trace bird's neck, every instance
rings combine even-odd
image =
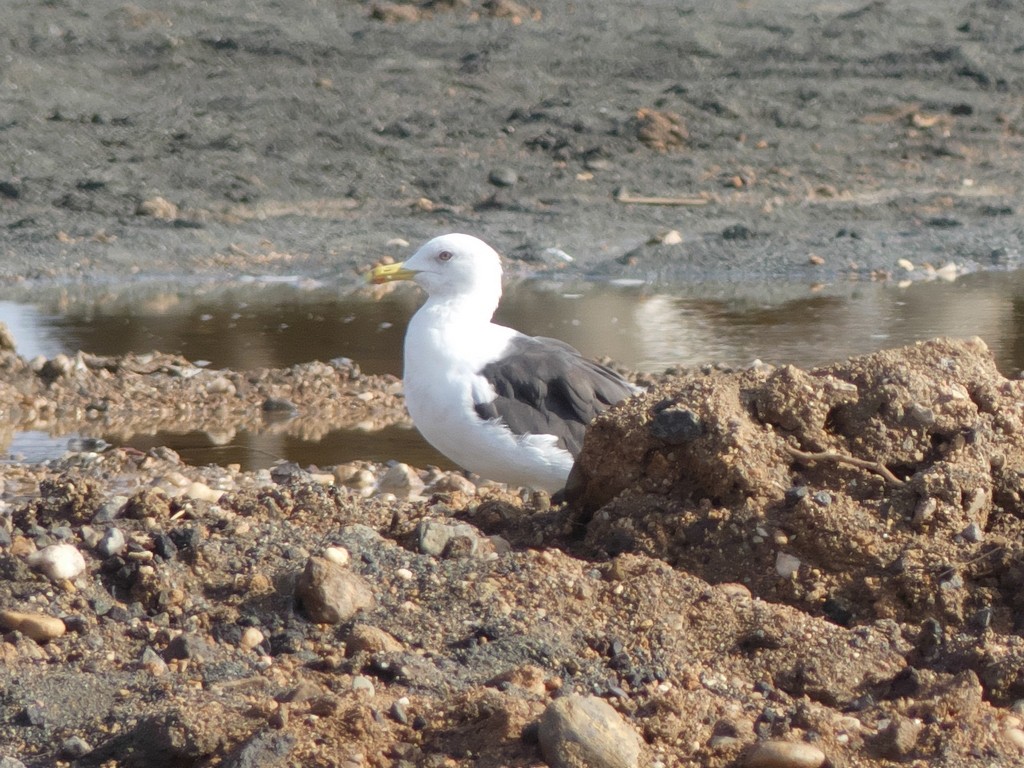
[[[416,314],[431,318],[432,324],[445,325],[452,323],[463,324],[485,324],[490,322],[497,307],[500,295],[489,296],[479,293],[469,295],[447,296],[431,296]]]

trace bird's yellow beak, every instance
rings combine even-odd
[[[416,272],[405,268],[404,263],[395,263],[387,265],[379,265],[373,268],[369,274],[369,280],[374,284],[381,284],[397,280],[411,280],[415,277]]]

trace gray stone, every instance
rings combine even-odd
[[[424,520],[419,523],[416,530],[419,550],[426,555],[439,556],[446,553],[450,555],[462,554],[471,555],[477,554],[480,547],[481,536],[476,528],[465,523],[448,524],[432,520]]]
[[[65,739],[61,746],[62,755],[75,759],[82,757],[90,752],[94,749],[89,743],[79,736],[73,736]]]
[[[500,187],[513,187],[518,181],[518,175],[515,170],[507,167],[500,167],[491,170],[488,177],[489,182],[494,185]]]
[[[700,437],[704,432],[704,427],[698,415],[689,409],[670,402],[663,402],[655,406],[653,416],[648,429],[651,436],[664,441],[671,445],[681,445],[692,441]]]
[[[336,624],[348,620],[361,610],[372,609],[377,603],[371,586],[364,578],[321,557],[310,557],[296,584],[295,595],[300,602],[307,616],[316,623]]]
[[[271,768],[288,764],[288,758],[293,749],[296,742],[294,735],[270,731],[257,733],[245,742],[224,760],[222,764],[225,768]]]
[[[571,695],[557,699],[548,706],[541,717],[538,733],[541,750],[545,760],[552,768],[634,768],[638,765],[640,753],[640,741],[636,733],[608,703],[600,698]]]

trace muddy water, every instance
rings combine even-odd
[[[717,362],[741,366],[755,360],[806,367],[940,335],[980,336],[989,344],[1003,373],[1014,376],[1024,368],[1024,273],[983,273],[964,276],[952,282],[920,281],[907,285],[860,283],[820,288],[803,285],[752,288],[718,287],[655,289],[642,285],[530,282],[510,286],[496,319],[531,334],[565,339],[589,356],[607,356],[626,368],[656,372],[671,366],[691,366]],[[281,367],[315,359],[352,358],[365,372],[401,374],[401,348],[405,325],[420,300],[415,290],[399,290],[383,297],[343,297],[323,286],[276,285],[204,292],[157,290],[127,301],[77,301],[60,309],[0,301],[0,319],[12,329],[20,353],[28,357],[81,350],[110,355],[156,350],[179,353],[217,368]],[[240,463],[247,467],[268,466],[281,458],[323,465],[359,458],[378,460],[399,459],[420,465],[445,462],[411,430],[394,428],[380,433],[335,433],[316,445],[269,435],[234,433],[215,446],[207,435],[157,435],[135,439],[133,446],[170,445],[192,463]],[[30,459],[63,453],[73,436],[53,437],[39,433],[22,433],[6,452]]]

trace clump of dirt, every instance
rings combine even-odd
[[[997,659],[1019,658],[1021,651],[1024,522],[1020,506],[1024,448],[1020,407],[1024,382],[1003,379],[982,341],[937,340],[808,371],[763,366],[740,372],[707,371],[670,379],[591,426],[571,491],[580,499],[587,555],[608,557],[625,551],[642,552],[714,583],[741,581],[762,599],[789,604],[844,627],[891,618],[903,625],[942,627],[933,643],[964,633],[997,639],[988,652],[946,657],[936,649],[921,649],[921,656],[950,670],[968,666],[985,677]],[[1013,672],[993,680],[987,695],[1005,705],[1024,696],[1024,678]]]
[[[246,766],[535,766],[543,760],[545,711],[557,697],[598,695],[613,706],[599,711],[638,737],[639,755],[631,765],[761,765],[768,755],[809,765],[1010,765],[1021,761],[1024,646],[1020,634],[1021,526],[1017,472],[1023,463],[1018,405],[1023,384],[1000,376],[982,343],[941,340],[808,371],[792,368],[712,369],[664,378],[594,423],[573,480],[570,505],[452,473],[362,462],[333,469],[190,467],[167,449],[83,451],[40,465],[5,465],[0,474],[0,625],[0,745],[27,766]],[[79,369],[40,387],[58,402],[75,389],[86,401],[107,387],[181,394],[162,366],[140,374],[127,358],[109,361],[107,377]],[[79,550],[86,571],[56,582],[33,569],[36,552],[58,543]],[[10,359],[0,370],[0,409],[23,402],[25,367]],[[291,380],[291,393],[315,391],[321,367],[262,372],[259,381]],[[319,624],[296,595],[329,571],[332,580],[314,585],[318,610],[348,599],[344,613],[321,612]],[[217,373],[238,386],[254,374]],[[391,392],[392,381],[362,378]]]

